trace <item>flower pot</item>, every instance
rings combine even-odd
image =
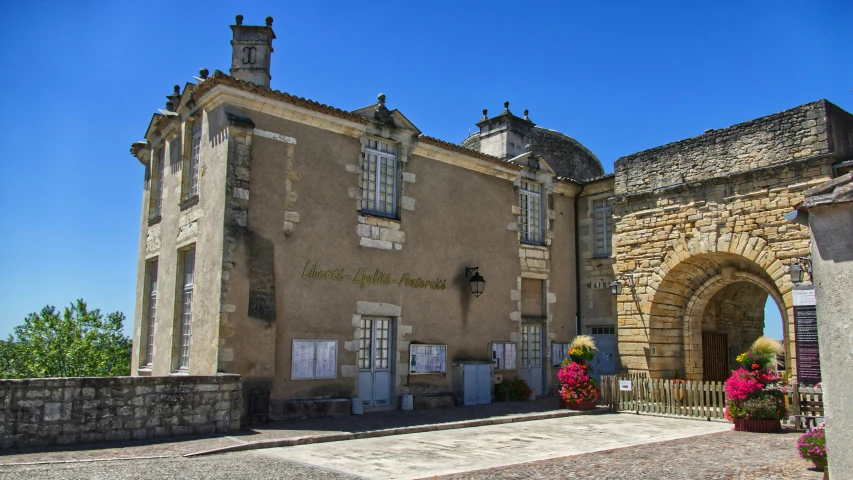
[[[562,398],[560,398],[560,408],[575,410],[583,410],[581,411],[591,410],[595,409],[597,400],[584,401],[578,402],[567,402]]]
[[[819,458],[817,459],[811,459],[812,463],[814,464],[815,468],[816,471],[820,472],[824,471],[827,465],[827,459],[825,458]]]
[[[734,425],[735,423],[734,431],[740,431],[758,433],[773,433],[781,431],[781,424],[779,419],[768,420],[734,419]]]

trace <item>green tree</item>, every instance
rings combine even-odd
[[[125,317],[123,313],[116,312],[103,316],[98,309],[89,311],[85,302],[81,299],[65,308],[61,315],[53,306],[45,306],[40,313],[29,313],[23,325],[17,326],[7,340],[0,340],[0,378],[30,378],[104,376],[125,376],[130,374],[130,359],[131,339],[122,334],[122,327]]]

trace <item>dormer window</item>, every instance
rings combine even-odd
[[[521,188],[520,202],[521,210],[521,241],[528,243],[542,244],[542,185],[527,181],[521,181]]]
[[[394,218],[397,218],[397,145],[374,139],[368,139],[364,155],[362,182],[362,204],[364,213]]]

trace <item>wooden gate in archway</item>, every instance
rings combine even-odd
[[[703,332],[702,337],[703,369],[703,381],[725,381],[729,376],[728,359],[727,334],[723,333]]]

